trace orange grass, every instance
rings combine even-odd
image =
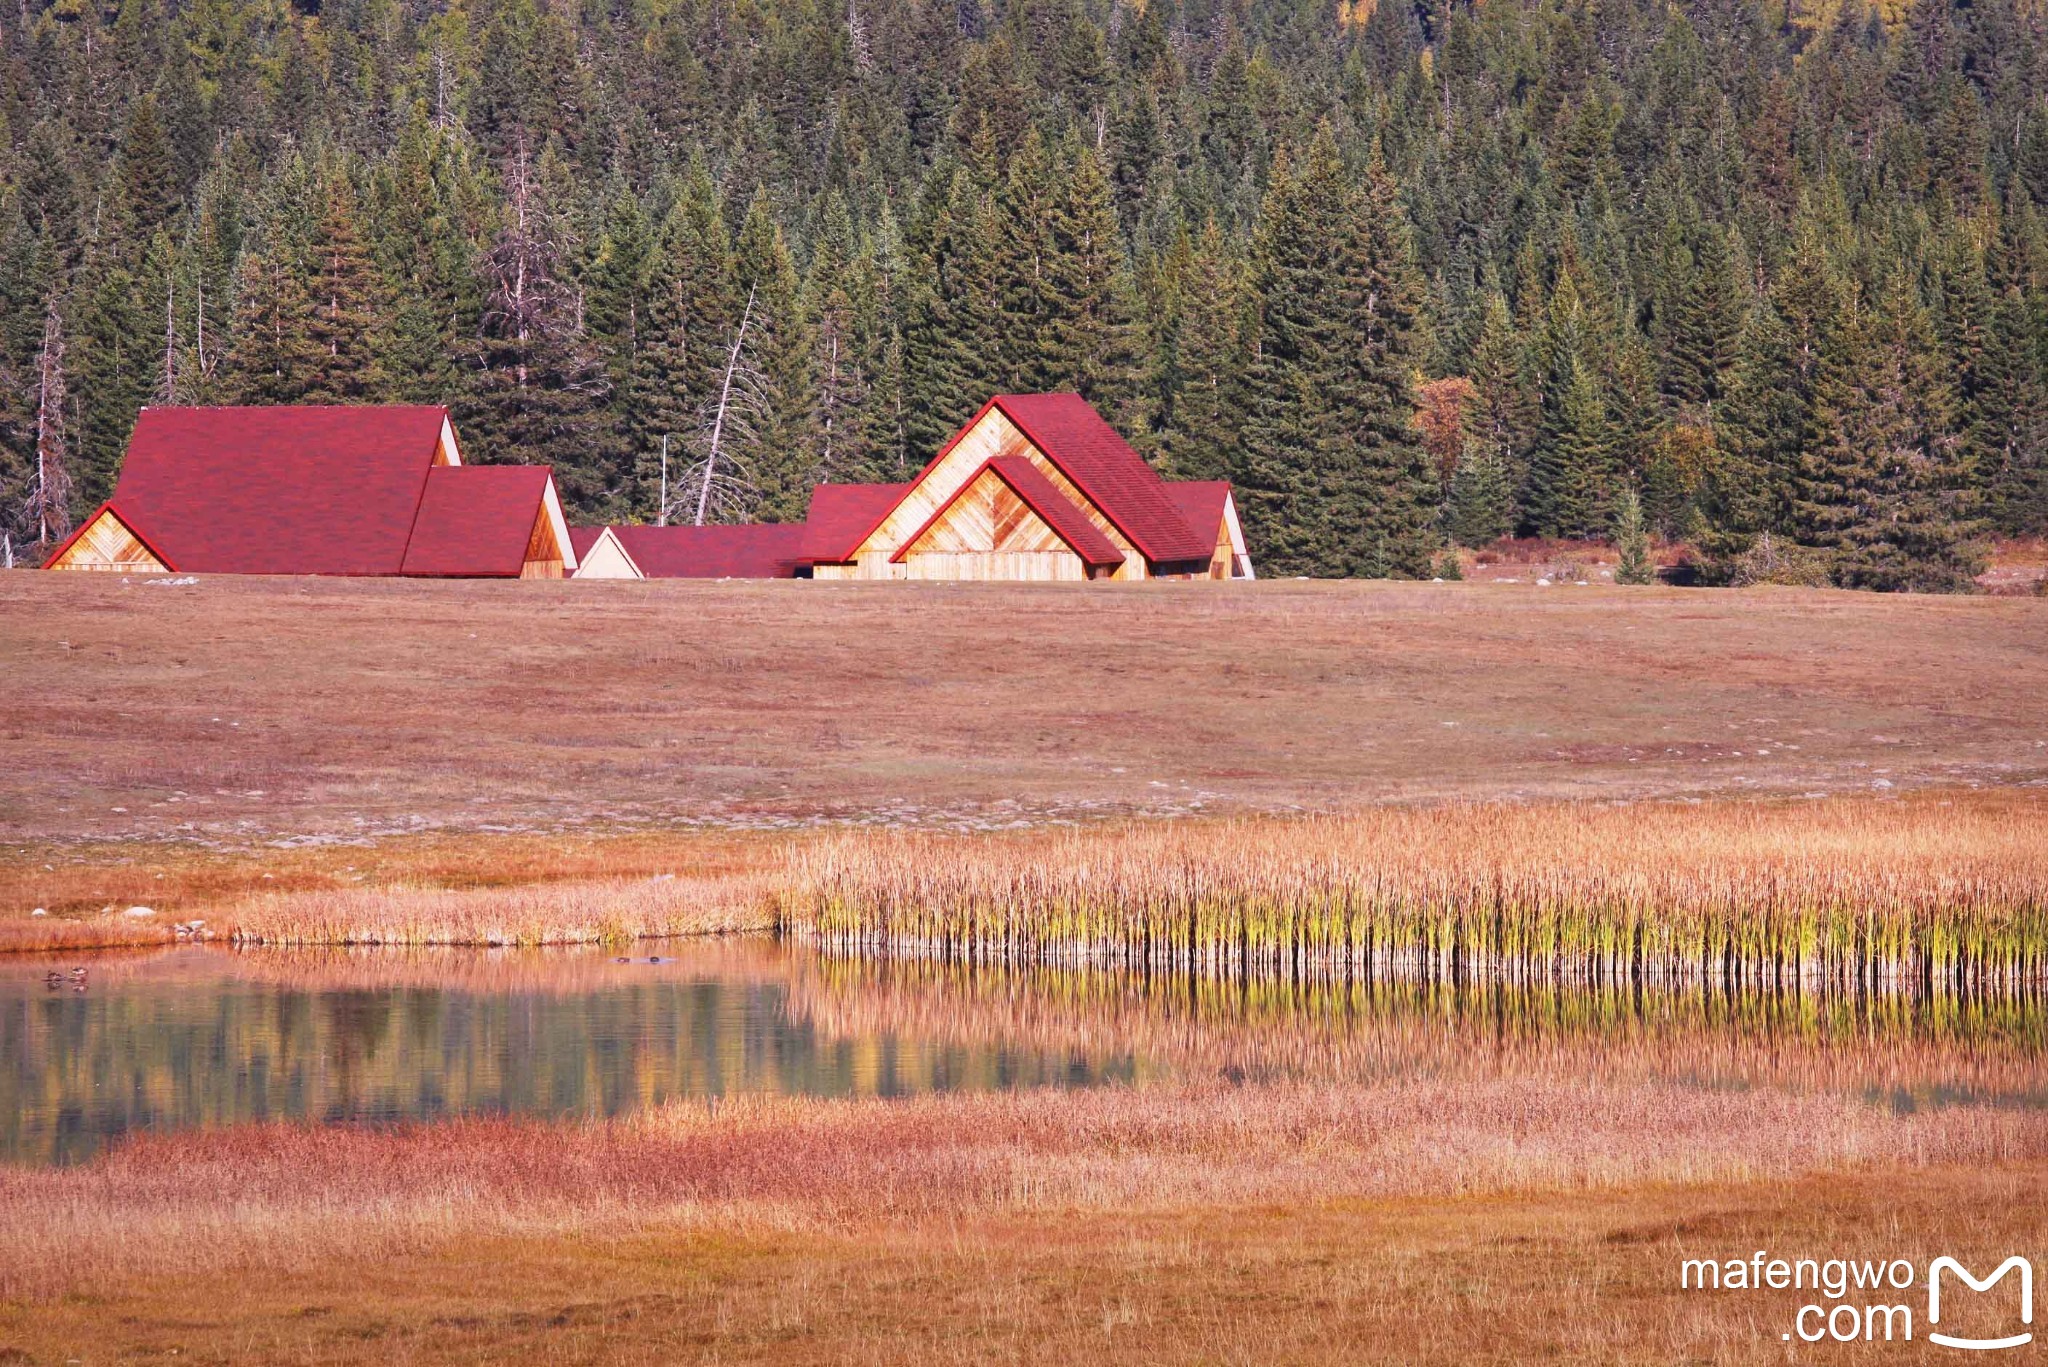
[[[1776,985],[1812,980],[1931,989],[2026,989],[2048,978],[2048,804],[2030,794],[2001,793],[1956,800],[1387,808],[1330,818],[1254,818],[964,838],[930,833],[839,835],[795,846],[779,912],[783,928],[836,946],[918,953],[977,962],[1097,962],[1229,972],[1485,972],[1591,981],[1695,980]]]
[[[1805,1291],[1711,1296],[1677,1287],[1679,1260],[1767,1249],[1811,1256],[1958,1256],[1971,1266],[2048,1240],[2048,1213],[2036,1198],[2048,1164],[1976,1169],[1874,1169],[1800,1179],[1459,1198],[1410,1198],[1138,1213],[966,1213],[944,1222],[867,1222],[842,1231],[686,1230],[476,1238],[409,1255],[374,1254],[295,1264],[263,1277],[225,1278],[205,1271],[99,1284],[86,1294],[9,1306],[0,1320],[0,1344],[34,1360],[462,1364],[494,1362],[955,1364],[1074,1363],[1500,1364],[1540,1361],[1747,1364],[1776,1360]],[[1919,1360],[1910,1346],[1825,1344],[1825,1361],[1881,1364]],[[1945,1303],[1959,1333],[2000,1329]]]
[[[950,1220],[968,1212],[1150,1211],[1355,1198],[1598,1189],[1645,1183],[1779,1178],[1868,1165],[1983,1165],[2048,1159],[2048,1115],[1979,1109],[1898,1116],[1845,1099],[1643,1085],[1619,1088],[1529,1079],[1348,1085],[1190,1086],[937,1096],[898,1101],[745,1100],[664,1106],[608,1123],[552,1123],[476,1118],[382,1130],[272,1125],[139,1138],[78,1169],[0,1170],[0,1297],[66,1295],[119,1278],[189,1273],[268,1276],[319,1259],[397,1255],[479,1238],[689,1228],[793,1232],[844,1229],[875,1220]]]

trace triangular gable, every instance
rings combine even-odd
[[[993,459],[1016,458],[1030,463],[1123,557],[1113,577],[1144,577],[1146,558],[1046,453],[1008,417],[998,400],[991,400],[977,415],[871,524],[869,529],[840,561],[865,561],[871,554],[887,562],[912,539]]]
[[[1024,457],[996,457],[969,478],[891,558],[894,564],[924,553],[1039,553],[1063,550],[1075,554],[1088,569],[1120,565],[1126,557],[1088,518]]]
[[[145,535],[117,511],[112,502],[104,503],[86,518],[43,564],[44,569],[73,571],[170,572],[173,565],[149,541]]]
[[[578,544],[578,564],[573,577],[596,579],[641,579],[647,577],[611,526],[594,529],[571,528],[572,541]],[[583,535],[587,531],[594,531],[594,536]]]

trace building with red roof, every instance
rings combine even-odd
[[[803,549],[813,577],[1048,580],[1254,577],[1227,482],[1203,482],[1198,488],[1165,482],[1079,394],[996,395],[954,435],[916,478],[902,485],[824,485],[814,493]]]
[[[560,577],[576,568],[575,554],[548,467],[465,466],[445,407],[291,405],[236,408],[146,408],[139,416],[114,493],[45,563],[49,569],[215,573],[462,577]]]
[[[997,395],[960,429],[915,479],[899,484],[819,484],[802,524],[716,527],[599,527],[571,529],[582,578],[735,577],[1044,580],[1255,577],[1227,481],[1165,482],[1080,395],[1070,394]]]
[[[701,578],[794,578],[799,574],[806,524],[789,524],[649,526],[615,525],[599,528],[571,528],[571,539],[579,545],[578,579]]]

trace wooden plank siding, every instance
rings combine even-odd
[[[520,573],[521,579],[564,578],[565,557],[554,531],[545,501],[531,531]]]
[[[987,539],[914,554],[895,564],[891,559],[907,538],[915,536],[991,458],[1021,455],[1039,470],[1124,553],[1125,561],[1106,577],[1122,580],[1145,578],[1146,558],[1069,478],[998,408],[992,408],[911,490],[859,547],[850,565],[819,564],[814,571],[815,578],[957,578],[1054,579],[1087,578],[1086,568],[1033,513],[1031,517],[1061,548],[1058,554],[1006,546],[998,550],[992,527]],[[1033,554],[1043,559],[983,561],[979,556]],[[914,570],[911,562],[943,555],[959,559],[933,559]],[[1016,497],[992,475],[983,475],[1011,497]],[[976,516],[993,517],[993,508]]]
[[[112,572],[161,573],[167,569],[128,529],[110,509],[103,509],[48,568],[56,570]]]
[[[900,567],[905,577],[914,580],[951,580],[984,579],[1017,581],[1086,579],[1088,571],[1079,556],[1069,549],[1059,535],[992,470],[984,470],[907,549]]]

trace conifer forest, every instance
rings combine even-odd
[[[906,480],[992,392],[1079,389],[1168,476],[1230,479],[1263,575],[1427,576],[1446,548],[1518,536],[1684,542],[1699,580],[1967,591],[1993,539],[2048,533],[2048,10],[2011,1],[1777,0],[27,0],[0,8],[0,498],[14,546],[47,545],[110,493],[137,409],[147,404],[446,402],[470,459],[551,463],[574,522],[682,520],[662,502],[720,447],[715,518],[801,520],[816,482]]]

